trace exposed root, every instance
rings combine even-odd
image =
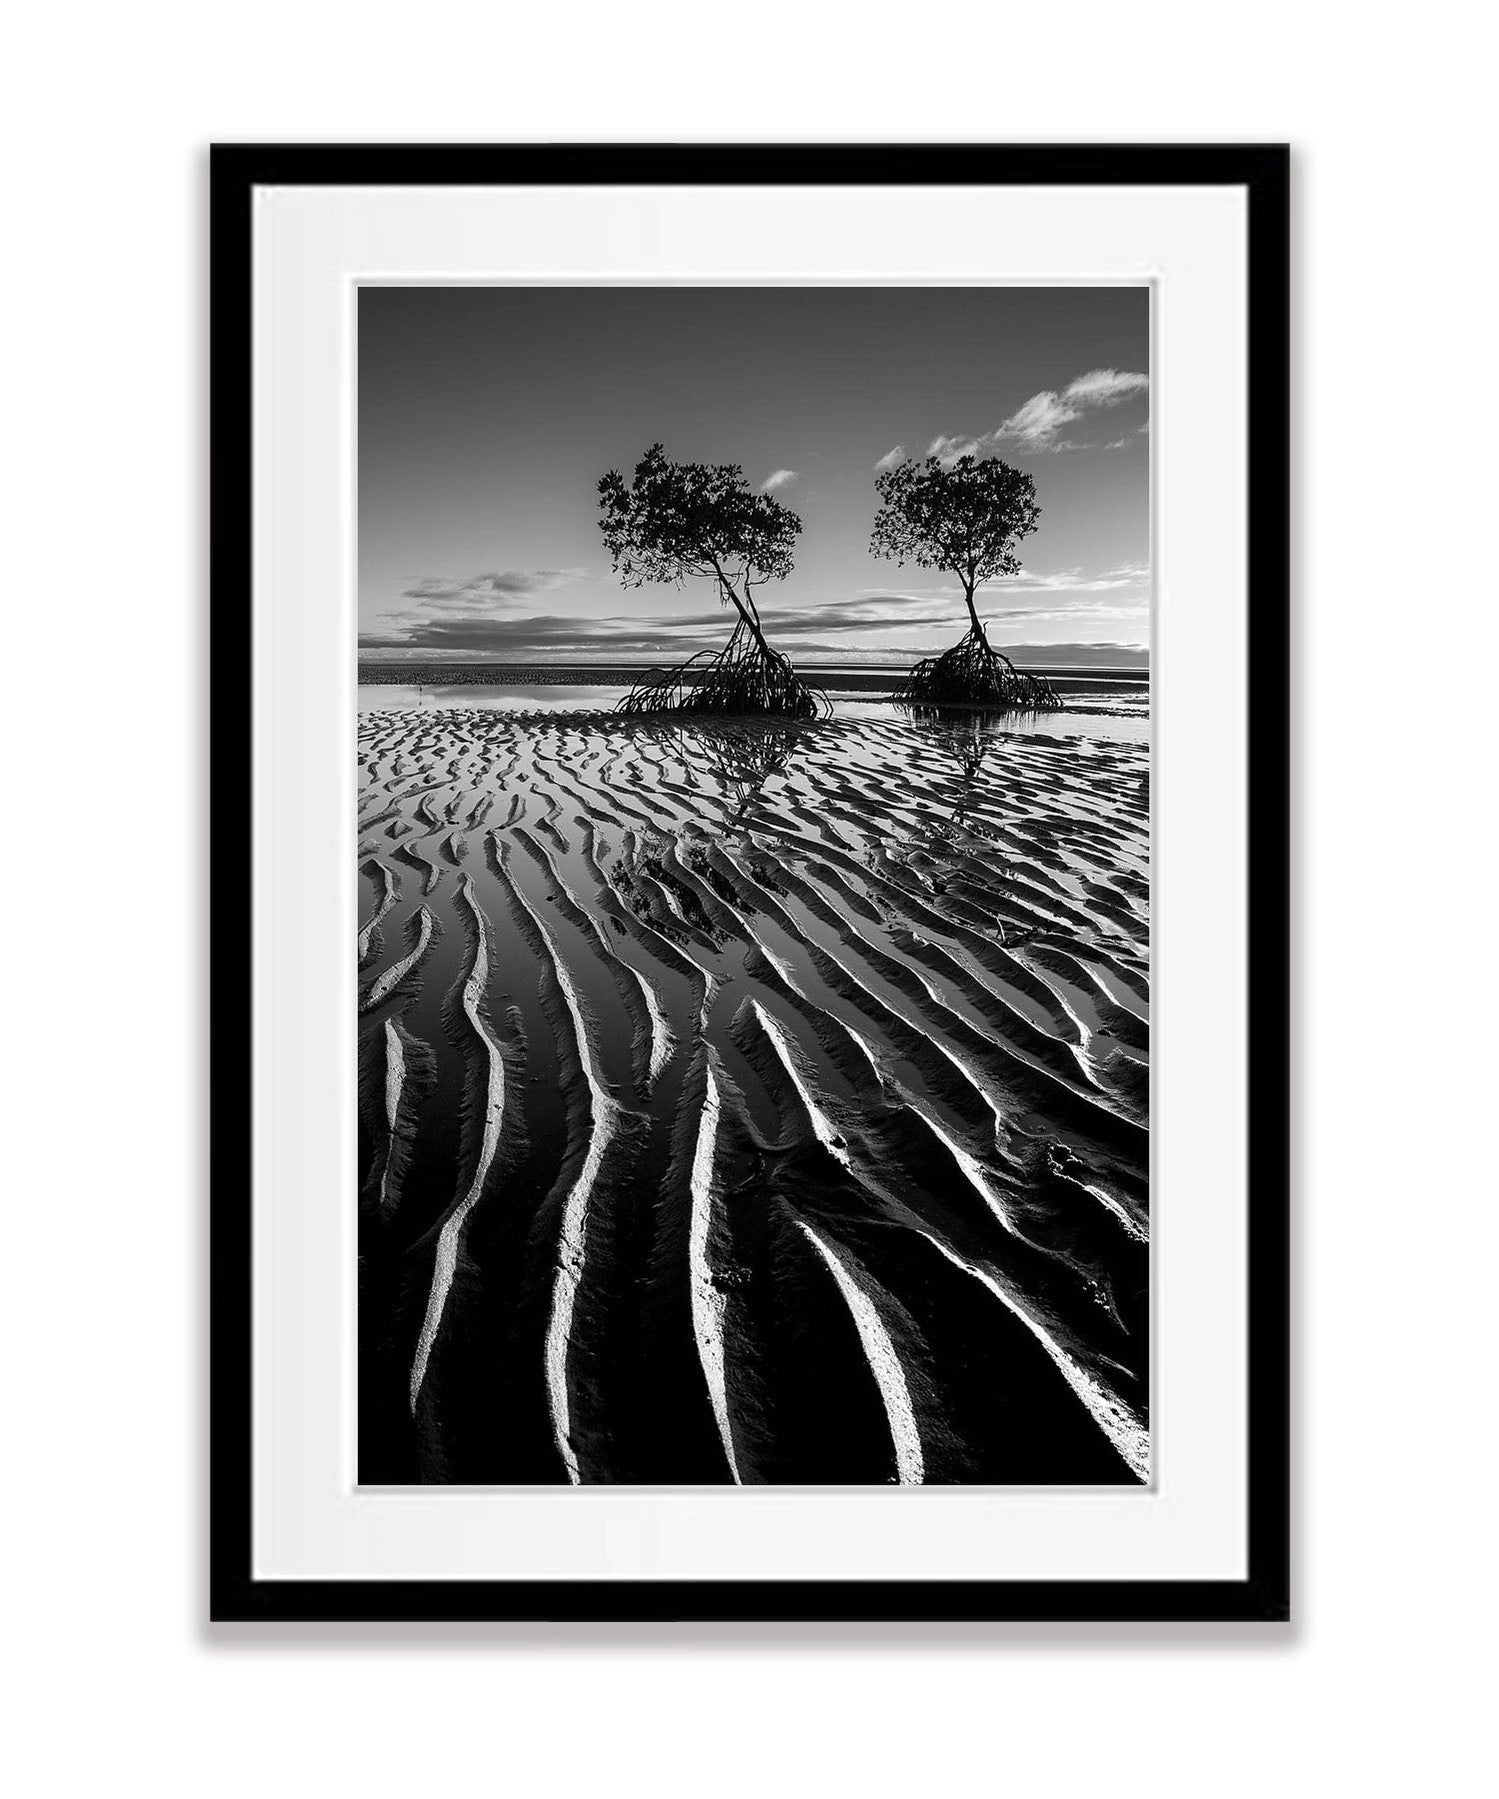
[[[806,719],[832,716],[826,697],[803,682],[785,656],[762,645],[741,621],[724,649],[699,653],[672,670],[654,671],[621,702],[620,712],[637,716],[668,712],[728,716],[767,716]]]
[[[1016,669],[1007,656],[993,649],[981,627],[972,627],[960,642],[937,657],[920,660],[893,694],[895,700],[914,705],[978,705],[1008,711],[1047,712],[1063,710],[1061,699],[1046,678]]]

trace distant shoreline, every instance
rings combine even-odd
[[[408,661],[359,662],[358,677],[360,685],[472,686],[633,686],[654,671],[647,664],[595,665],[558,663],[541,665],[487,663],[477,664]],[[830,669],[811,664],[804,670],[814,686],[831,693],[887,694],[906,676],[906,668],[866,668]],[[1032,671],[1071,683],[1148,686],[1148,668],[1072,667],[1050,663]]]

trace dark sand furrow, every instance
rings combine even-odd
[[[816,1041],[821,1059],[835,1070],[857,1108],[877,1105],[883,1095],[881,1056],[870,1035],[870,1021],[824,985],[790,957],[772,950],[757,932],[744,956],[744,970],[760,990],[785,1000],[798,1017],[800,1025]]]
[[[433,1058],[429,1047],[411,1034],[397,1018],[387,1017],[379,1033],[384,1056],[382,1091],[385,1138],[380,1150],[376,1203],[384,1214],[394,1211],[400,1203],[403,1182],[410,1165],[419,1101],[433,1083]]]
[[[633,937],[648,953],[657,965],[665,967],[695,983],[694,1012],[700,1012],[708,996],[708,990],[714,979],[712,973],[678,944],[655,928],[626,903],[611,882],[597,835],[590,822],[585,821],[585,855],[596,884],[596,902],[620,932]]]
[[[809,905],[825,910],[825,915],[841,920],[850,911],[878,927],[886,922],[892,911],[890,902],[877,903],[852,876],[836,862],[829,859],[806,857],[808,864],[815,862],[818,875],[825,887],[833,889],[835,898],[829,898],[801,877],[802,857],[801,846],[793,841],[782,841],[780,858],[780,877],[792,891],[800,893]]]
[[[1009,937],[1011,926],[1019,927],[1024,942],[1041,933],[1058,934],[1070,940],[1077,933],[1091,940],[1114,937],[1107,918],[1038,887],[1018,861],[1009,861],[1004,886],[998,891],[957,871],[947,880],[948,903],[956,914],[965,915],[977,924],[988,912]]]
[[[950,1086],[940,1066],[933,1080],[929,1050],[925,1100],[908,1087],[924,1060],[888,1019],[877,1035],[902,1051],[908,1079],[896,1079],[893,1054],[883,1051],[846,1016],[806,999],[783,964],[760,973],[780,986],[841,1069],[849,1068],[827,1041],[824,1026],[834,1024],[856,1043],[888,1100],[883,1119],[865,1096],[856,1115],[834,1104],[828,1109],[860,1167],[860,1177],[871,1191],[885,1191],[879,1169],[902,1169],[913,1190],[953,1223],[968,1217],[972,1234],[973,1207],[956,1205],[962,1190],[978,1197],[985,1217],[1010,1232],[1028,1231],[1042,1250],[1055,1237],[1070,1260],[1083,1246],[1075,1215],[1060,1230],[1021,1199],[1016,1167],[1008,1164],[997,1174],[985,1157],[983,1137],[972,1136],[972,1125],[949,1111]],[[1125,1203],[1098,1186],[1088,1192],[1125,1219]],[[1059,1286],[1057,1302],[1065,1302],[1074,1282],[1042,1278],[1043,1286]],[[892,1219],[900,1213],[911,1223],[900,1202],[888,1201]],[[1055,1205],[1062,1183],[1054,1177],[1048,1204]],[[906,1116],[917,1122],[915,1135],[902,1124]],[[1099,1252],[1109,1262],[1110,1237]],[[1027,1212],[1023,1222],[1017,1222],[1017,1206]]]
[[[629,831],[619,857],[607,872],[616,892],[629,904],[638,897],[652,926],[663,935],[689,944],[712,960],[717,960],[722,941],[721,928],[714,925],[694,884],[684,878],[672,841],[658,836],[642,838]]]
[[[357,941],[357,965],[362,968],[375,952],[379,943],[379,928],[381,921],[395,905],[399,892],[399,881],[394,871],[376,857],[368,857],[362,866],[364,870],[375,869],[379,880],[379,892],[375,911],[360,931]]]
[[[413,843],[404,842],[393,852],[423,872],[423,896],[430,896],[442,878],[443,871],[440,865],[435,861],[423,856]]]
[[[549,822],[556,819],[561,810],[561,803],[554,789],[555,777],[550,775],[545,784],[533,780],[531,786],[531,791],[544,810],[540,822]],[[542,760],[538,756],[538,764]]]
[[[1140,970],[1129,973],[1103,951],[1091,946],[1077,959],[1079,968],[1100,991],[1108,1002],[1122,1012],[1127,1012],[1143,1025],[1149,1025],[1149,1000],[1140,978]]]
[[[621,799],[613,783],[603,783],[601,787],[601,797],[606,797],[610,813],[619,818],[631,820],[632,825],[642,827],[647,834],[659,830],[659,819]]]
[[[1066,1006],[1054,997],[1045,1028],[1038,1026],[1030,1013],[1013,1002],[997,981],[986,980],[981,968],[965,964],[945,945],[906,928],[890,933],[891,948],[933,975],[943,1000],[951,1006],[954,995],[960,996],[965,1010],[977,1027],[1002,1038],[1028,1058],[1068,1081],[1084,1080],[1095,1085],[1095,1073],[1087,1057],[1087,1031]]]
[[[621,1106],[604,1087],[578,988],[557,949],[554,935],[511,872],[505,843],[500,842],[497,869],[527,923],[524,928],[543,963],[543,996],[558,1024],[568,1135],[562,1166],[547,1206],[556,1213],[556,1236],[542,1370],[554,1446],[567,1481],[576,1485],[582,1480],[586,1430],[575,1413],[570,1365],[580,1292],[587,1275],[595,1206],[607,1204],[621,1158],[638,1150],[641,1119]]]
[[[929,1222],[912,1206],[944,1189],[950,1197],[957,1183],[979,1200],[984,1218],[1014,1237],[1020,1234],[1010,1197],[981,1159],[895,1081],[880,1082],[881,1106],[871,1107],[867,1099],[855,1108],[829,1092],[791,1030],[755,998],[744,1002],[734,1024],[742,1042],[754,1028],[775,1061],[784,1116],[792,1112],[850,1180],[862,1190],[867,1214],[888,1223],[918,1227]],[[904,1199],[887,1183],[888,1151],[898,1139],[909,1148],[913,1138],[890,1113],[902,1106],[917,1123],[916,1138],[925,1138],[922,1159],[904,1163],[912,1188]],[[765,1057],[748,1048],[752,1058],[763,1068]],[[971,1222],[977,1217],[970,1205],[961,1208]],[[893,1106],[884,1103],[887,1094],[896,1095]]]
[[[1099,1187],[1050,1173],[1047,1199],[1053,1206],[1064,1187],[1085,1196],[1089,1206],[1085,1218],[1070,1210],[1059,1233],[1037,1209],[1010,1169],[997,1172],[977,1145],[943,1119],[940,1106],[914,1092],[871,1043],[864,1049],[879,1078],[884,1104],[880,1110],[866,1106],[858,1120],[844,1123],[863,1183],[881,1196],[890,1223],[939,1235],[954,1249],[968,1241],[979,1255],[994,1255],[992,1223],[1010,1238],[998,1254],[1007,1271],[1006,1290],[1014,1297],[1018,1278],[1036,1294],[1045,1293],[1058,1315],[1086,1322],[1096,1302],[1089,1269],[1107,1270],[1131,1259],[1118,1242],[1120,1231],[1136,1245],[1149,1241],[1143,1218],[1129,1203]],[[901,1168],[910,1184],[909,1203],[886,1187],[886,1169]]]
[[[660,782],[660,791],[671,795],[679,815],[686,815],[702,825],[714,825],[722,820],[726,802],[707,797],[699,786],[694,786],[685,781],[667,779],[663,777]]]
[[[883,1405],[890,1431],[898,1485],[920,1485],[925,1478],[923,1449],[905,1369],[878,1310],[846,1251],[835,1250],[827,1237],[814,1230],[805,1220],[798,1220],[799,1227],[827,1267],[852,1318]]]
[[[933,980],[918,963],[902,956],[899,934],[887,935],[884,944],[876,943],[850,921],[845,921],[837,950],[824,939],[820,946],[836,961],[845,961],[852,952],[887,986],[915,1002],[924,1033],[934,1039],[954,1036],[1002,1057],[1012,1065],[1008,1074],[1012,1087],[1018,1080],[1030,1106],[1037,1106],[1037,1083],[1055,1082],[1083,1104],[1113,1104],[1116,1098],[1099,1087],[1090,1094],[1077,1085],[1092,1073],[1053,1038],[1035,1030],[1021,1014],[1007,1007],[1002,1020],[985,1019],[979,1010]],[[790,897],[784,905],[750,881],[756,907],[777,918],[789,936],[815,941],[815,934],[787,908],[797,905]]]
[[[828,1273],[798,1228],[795,1200],[806,1184],[758,1138],[740,1091],[705,1043],[694,1068],[712,1071],[716,1106],[706,1107],[707,1081],[684,1088],[683,1103],[696,1109],[679,1120],[673,1171],[679,1182],[691,1166],[694,1206],[663,1243],[671,1250],[670,1268],[688,1267],[699,1389],[709,1392],[721,1454],[740,1482],[889,1479],[894,1470],[888,1423],[847,1307],[817,1306],[818,1296],[826,1296]],[[699,1127],[711,1114],[712,1136]]]
[[[359,1009],[362,1014],[373,1011],[386,1001],[422,961],[430,945],[434,920],[424,904],[416,914],[417,940],[409,952],[374,981],[361,999]]]
[[[1000,1019],[1017,1045],[1063,1076],[1079,1072],[1066,1044],[1055,1041],[1065,1034],[1074,1043],[1078,1035],[1048,987],[1015,963],[1004,949],[927,907],[919,908],[924,917],[941,919],[940,936],[925,937],[891,900],[884,914],[872,907],[857,912],[860,918],[882,927],[877,941],[887,952],[942,972],[980,1011],[998,1006]],[[771,882],[837,937],[869,940],[869,934],[850,923],[847,909],[834,904],[816,882],[838,882],[838,871],[807,857],[803,863],[781,858],[770,869],[750,861],[724,845],[711,852],[725,862],[732,858],[740,873],[754,885],[756,903],[780,914],[785,928],[796,935],[805,935],[805,925],[771,897]],[[949,945],[959,939],[966,956]],[[1050,1004],[1040,1003],[1037,990]]]
[[[784,1132],[780,1148],[798,1142],[813,1142],[845,1173],[852,1171],[852,1158],[842,1119],[847,1117],[847,1105],[838,1106],[841,1118],[833,1117],[834,1102],[810,1067],[805,1051],[793,1043],[791,1033],[759,996],[745,996],[733,1014],[731,1033],[777,1102]]]
[[[502,1051],[485,1018],[485,998],[489,975],[488,926],[475,897],[472,879],[465,873],[458,882],[458,904],[466,910],[474,934],[472,953],[460,1001],[462,1018],[483,1052],[484,1081],[480,1110],[480,1139],[471,1178],[441,1227],[435,1249],[432,1282],[412,1364],[409,1395],[411,1410],[415,1412],[456,1272],[463,1233],[473,1209],[483,1195],[494,1168],[504,1123],[505,1073]]]
[[[1148,1061],[1148,1024],[1137,1011],[1118,1004],[1093,966],[1072,953],[1041,942],[1032,948],[1032,959],[1072,1015],[1076,1016],[1089,1040],[1123,1046],[1142,1062]]]
[[[929,883],[916,879],[877,844],[861,855],[830,845],[818,845],[815,852],[804,836],[784,826],[761,825],[760,834],[773,836],[789,855],[810,871],[819,870],[825,880],[836,881],[846,896],[862,893],[867,903],[853,908],[872,922],[883,922],[882,905],[941,930],[965,922],[971,930],[994,930],[996,923],[996,911],[955,903],[950,892],[944,896],[944,912],[934,911]]]
[[[1012,1108],[1055,1117],[1072,1128],[1116,1144],[1131,1140],[1138,1124],[1125,1100],[1098,1087],[1084,1085],[1081,1071],[1074,1063],[1070,1076],[1050,1066],[989,1021],[981,1021],[921,969],[851,930],[836,960],[858,959],[887,986],[910,1000],[928,1035],[963,1048],[970,1058],[1012,1093]],[[1036,1034],[1030,1043],[1052,1044],[1055,1040]]]
[[[902,997],[887,991],[876,981],[863,979],[817,944],[809,941],[804,950],[824,987],[852,1005],[860,1022],[853,1026],[867,1042],[887,1042],[896,1056],[916,1070],[930,1092],[940,1097],[969,1128],[978,1128],[979,1117],[986,1115],[991,1138],[999,1154],[1008,1155],[1010,1130],[1006,1104],[990,1080],[918,1021],[911,1018]]]
[[[613,976],[620,999],[633,1022],[632,1048],[637,1089],[646,1097],[668,1062],[676,1041],[656,988],[649,978],[619,954],[593,913],[586,909],[563,876],[554,853],[523,826],[515,827],[513,837],[528,849],[549,879],[564,916],[593,943]],[[559,837],[560,848],[571,847]]]
[[[603,804],[612,809],[613,796],[574,779],[566,765],[554,764],[546,766],[547,779],[559,803],[568,802],[576,806],[586,808]],[[549,814],[549,822],[554,822],[559,814],[555,810]],[[505,823],[517,823],[517,818],[510,818]]]
[[[695,1048],[673,1134],[673,1154],[664,1190],[668,1202],[662,1209],[662,1251],[673,1251],[671,1259],[684,1261],[692,1334],[703,1393],[707,1398],[728,1478],[736,1485],[755,1477],[743,1428],[736,1429],[736,1400],[743,1389],[735,1376],[730,1338],[729,1294],[733,1273],[732,1239],[725,1214],[725,1177],[720,1158],[723,1145],[724,1077],[709,1046],[701,1042]],[[685,1193],[686,1230],[672,1216],[671,1196]],[[666,1287],[673,1287],[681,1277],[668,1263]]]
[[[809,835],[846,854],[858,854],[863,845],[859,834],[849,835],[839,829],[822,804],[820,796],[810,793],[804,801],[788,797],[775,808],[792,832],[805,840]]]
[[[1066,1154],[1064,1145],[1048,1150],[1049,1136],[1037,1137],[1036,1115],[1024,1109],[1008,1083],[971,1046],[962,1053],[943,1035],[932,1033],[899,995],[857,976],[850,966],[814,946],[814,959],[827,987],[864,1009],[871,1050],[893,1092],[910,1106],[951,1155],[965,1186],[979,1196],[989,1214],[1006,1230],[1022,1230],[1042,1249],[1058,1235],[1048,1202],[1038,1190],[1034,1198],[1026,1198],[1050,1154]],[[889,1148],[919,1187],[925,1178],[915,1172],[930,1165],[930,1148],[916,1154],[892,1144]],[[990,1113],[993,1162],[971,1110],[975,1097]],[[1121,1148],[1100,1146],[1095,1153],[1116,1180]],[[900,1063],[890,1064],[872,1048],[878,1040],[890,1044]],[[1053,1128],[1077,1141],[1082,1133],[1060,1121]],[[920,1080],[927,1097],[923,1102],[909,1091],[913,1079]],[[893,1067],[903,1064],[910,1071],[902,1082],[893,1077]],[[1058,1242],[1065,1254],[1071,1233],[1063,1228]]]
[[[695,1337],[702,1370],[727,1463],[735,1484],[740,1483],[740,1475],[729,1407],[723,1324],[724,1300],[716,1285],[709,1246],[713,1232],[713,1176],[720,1111],[719,1084],[710,1062],[704,1061],[703,1088],[693,1148],[690,1178],[691,1214],[688,1275]]]
[[[815,802],[823,816],[836,823],[844,823],[849,828],[843,840],[846,847],[861,843],[868,830],[870,817],[879,817],[881,834],[904,837],[914,842],[924,841],[933,828],[933,815],[950,798],[940,795],[924,801],[905,805],[892,801],[888,795],[858,792],[847,799],[825,790],[816,796]],[[955,807],[959,801],[951,796],[950,803]]]
[[[674,808],[663,803],[641,783],[632,788],[636,802],[645,808],[656,828],[660,828],[664,824],[673,827],[678,821],[680,815]],[[617,789],[615,797],[617,803]]]
[[[1031,1332],[1131,1474],[1141,1482],[1148,1481],[1150,1470],[1150,1443],[1148,1429],[1137,1412],[1076,1361],[1053,1335],[1009,1294],[993,1272],[965,1260],[930,1233],[926,1239],[938,1253],[985,1288]]]

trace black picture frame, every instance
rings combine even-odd
[[[1248,677],[1255,698],[1248,722],[1248,1315],[1247,1576],[1242,1580],[810,1581],[600,1581],[260,1580],[251,1562],[251,1172],[244,1126],[252,1063],[243,1010],[251,906],[239,823],[221,825],[211,836],[212,921],[209,1610],[212,1621],[1282,1621],[1290,1616],[1289,1467],[1289,790],[1289,149],[1283,145],[738,146],[216,145],[211,152],[211,583],[214,616],[234,621],[211,634],[211,805],[215,820],[242,821],[250,801],[251,599],[251,214],[254,189],[267,185],[888,184],[1237,186],[1248,196]]]

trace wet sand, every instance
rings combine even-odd
[[[845,716],[814,725],[660,723],[461,708],[366,712],[360,718],[360,1478],[362,1482],[1134,1483],[1148,1474],[1148,748],[1142,742],[990,732],[981,723]]]

